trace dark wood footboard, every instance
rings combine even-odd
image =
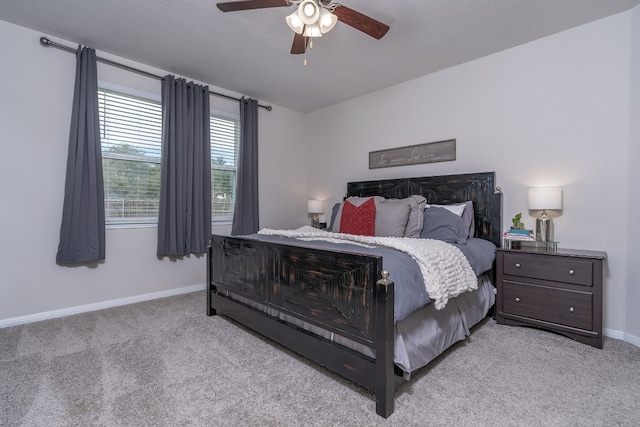
[[[394,411],[394,389],[402,383],[402,378],[394,373],[394,283],[382,275],[382,257],[346,252],[337,252],[259,241],[243,237],[212,236],[208,253],[207,286],[207,315],[223,314],[362,386],[376,394],[376,412],[386,418]],[[282,313],[369,347],[376,351],[374,359],[265,312],[264,308],[277,310]],[[245,300],[259,304],[263,307],[254,307]]]

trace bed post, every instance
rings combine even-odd
[[[212,284],[211,276],[212,272],[212,240],[210,237],[207,248],[206,261],[207,265],[206,274],[206,294],[207,308],[206,310],[207,316],[211,316],[216,315],[216,310],[212,306],[211,293],[213,289]]]
[[[394,392],[395,388],[394,371],[394,282],[388,279],[389,273],[384,269],[381,274],[382,278],[376,282],[376,296],[375,305],[376,327],[376,350],[375,375],[376,413],[384,418],[388,418],[394,410]]]

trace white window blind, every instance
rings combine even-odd
[[[161,103],[157,101],[104,88],[98,90],[104,179],[106,220],[108,224],[135,223],[157,223],[159,206],[162,118]],[[212,221],[232,220],[235,201],[235,189],[239,139],[239,120],[212,113],[210,122],[212,169]]]
[[[159,204],[162,118],[161,103],[135,96],[99,88],[98,92],[105,195],[105,215],[107,223],[157,223]]]
[[[210,126],[211,140],[216,142],[211,144],[211,159],[212,169],[211,173],[212,183],[212,213],[213,219],[218,221],[227,220],[232,220],[235,203],[236,179],[236,175],[238,159],[239,137],[239,120],[230,119],[212,114],[210,121]]]

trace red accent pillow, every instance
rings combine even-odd
[[[340,225],[340,233],[344,233],[368,236],[374,236],[375,230],[375,200],[372,198],[358,206],[356,206],[347,200],[344,202]]]

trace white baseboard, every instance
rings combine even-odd
[[[603,329],[603,335],[607,337],[613,338],[625,341],[638,347],[640,347],[640,337],[624,332],[616,330],[610,329]]]
[[[640,347],[640,337],[627,333],[625,333],[624,336],[623,340],[626,342],[630,343],[638,347]]]
[[[140,302],[183,294],[200,291],[206,289],[206,284],[199,284],[181,288],[124,298],[62,309],[11,318],[0,320],[0,328],[8,327],[77,314]],[[604,328],[603,335],[612,338],[619,339],[634,345],[640,348],[640,337],[624,332],[617,330]]]
[[[119,306],[156,299],[178,295],[204,290],[207,284],[199,284],[180,288],[174,289],[147,294],[90,304],[28,315],[4,319],[0,320],[0,328],[8,327],[56,318]]]
[[[623,340],[624,334],[624,332],[617,330],[605,328],[603,328],[603,336],[604,336],[621,340]]]

